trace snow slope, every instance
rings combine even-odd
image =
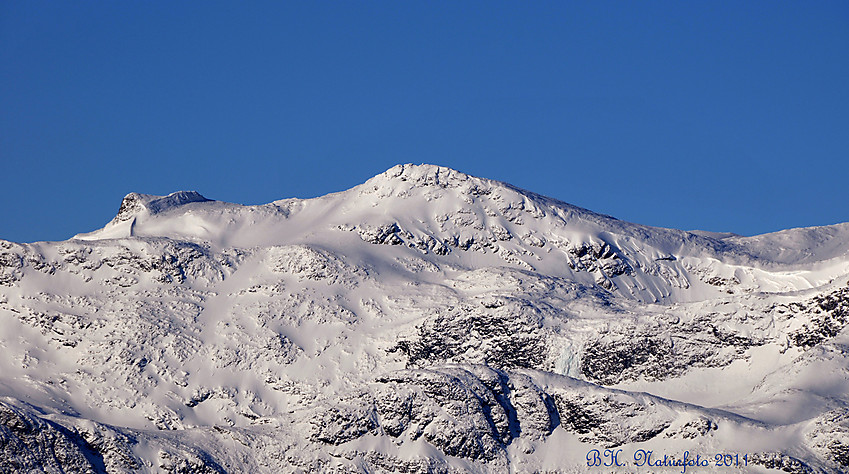
[[[399,165],[349,190],[310,200],[286,199],[255,207],[209,200],[194,191],[158,196],[130,193],[106,227],[63,242],[16,243],[0,241],[0,345],[7,357],[0,359],[0,470],[60,469],[96,472],[585,472],[591,450],[622,449],[629,463],[614,472],[639,472],[638,449],[668,455],[734,453],[746,457],[744,472],[841,472],[849,468],[846,325],[849,320],[849,224],[786,231],[752,237],[661,229],[624,222],[505,184],[430,165]]]

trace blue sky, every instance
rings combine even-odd
[[[123,196],[132,191],[153,194],[195,189],[210,198],[253,205],[287,197],[312,197],[351,187],[400,162],[433,163],[500,180],[629,221],[658,226],[754,234],[789,228],[849,221],[849,4],[845,2],[497,2],[167,2],[166,1],[0,2],[0,238],[17,241],[58,240],[100,227],[114,216]]]

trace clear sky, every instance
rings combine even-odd
[[[287,197],[312,197],[352,187],[398,163],[432,163],[503,181],[629,221],[658,226],[755,234],[786,228],[849,222],[849,2],[713,1],[590,2],[350,1],[317,2],[107,1],[0,1],[0,238],[18,241],[59,240],[100,227],[113,217],[126,193],[166,194],[178,190],[195,190],[213,199],[256,205]]]

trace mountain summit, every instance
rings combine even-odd
[[[845,472],[849,467],[849,331],[849,224],[792,230],[752,237],[657,228],[626,222],[505,184],[433,165],[398,165],[351,189],[313,199],[285,199],[254,207],[222,202],[184,191],[162,196],[128,193],[115,217],[102,228],[63,242],[0,243],[0,345],[6,355],[0,362],[0,471],[93,472],[585,472],[594,454],[620,451],[629,468],[640,468],[639,452],[680,459],[684,452],[751,472]]]
[[[188,203],[199,202],[205,202],[210,201],[198,193],[193,191],[181,191],[164,196],[157,196],[134,193],[131,193],[124,197],[117,215],[113,220],[114,223],[130,220],[139,213],[156,214]]]

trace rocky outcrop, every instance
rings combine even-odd
[[[812,450],[827,460],[835,468],[844,472],[849,469],[849,410],[843,408],[824,413],[813,420],[805,432],[805,443]]]
[[[529,368],[542,368],[547,359],[546,334],[542,326],[542,311],[530,301],[519,298],[502,297],[483,300],[478,305],[464,304],[450,308],[426,320],[419,327],[415,337],[399,341],[394,349],[403,353],[412,365],[452,362],[483,363],[500,368],[522,367]]]
[[[481,365],[462,365],[427,369],[405,370],[378,377],[370,387],[330,406],[314,418],[312,440],[332,445],[343,445],[366,435],[386,435],[396,440],[399,445],[423,439],[446,455],[500,465],[507,463],[506,448],[520,440],[544,440],[557,426],[575,435],[583,442],[608,448],[651,440],[661,434],[669,438],[693,439],[712,435],[718,424],[706,415],[696,415],[651,396],[604,389],[564,377],[546,380],[545,386],[536,381],[537,372],[500,371]]]
[[[849,321],[849,287],[843,287],[833,292],[817,296],[802,306],[793,307],[794,313],[807,314],[809,320],[800,328],[788,334],[789,341],[794,345],[807,348],[812,347],[834,337],[844,329]]]
[[[98,452],[84,439],[77,434],[58,424],[38,417],[29,412],[0,401],[0,472],[64,472],[97,473],[106,472],[102,454]]]
[[[118,212],[113,221],[115,223],[129,220],[139,212],[146,211],[151,214],[156,214],[171,208],[178,207],[186,204],[200,202],[206,202],[211,201],[195,191],[180,191],[164,196],[155,196],[137,193],[130,193],[124,197]]]

